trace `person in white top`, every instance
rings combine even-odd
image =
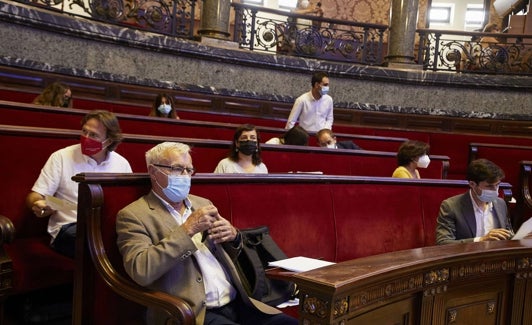
[[[76,208],[55,210],[46,198],[48,196],[76,204],[78,200],[78,184],[70,178],[78,173],[89,172],[105,172],[128,173],[132,172],[130,165],[126,159],[114,151],[122,139],[122,135],[117,118],[113,113],[106,111],[90,111],[82,120],[81,138],[80,143],[58,150],[51,155],[42,169],[39,176],[26,199],[26,204],[37,217],[49,217],[48,226],[48,232],[51,236],[51,248],[64,255],[74,258],[77,214]]]
[[[221,160],[218,164],[213,173],[268,173],[268,169],[261,159],[260,136],[254,125],[246,124],[237,128],[233,140],[228,157]]]
[[[291,129],[297,123],[308,132],[316,132],[324,128],[331,129],[334,121],[333,112],[333,101],[332,97],[328,95],[329,89],[329,80],[328,75],[324,72],[317,72],[312,75],[311,84],[312,87],[310,91],[303,94],[296,99],[289,116],[286,124],[285,129]]]

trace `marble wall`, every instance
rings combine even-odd
[[[471,75],[413,70],[405,70],[337,63],[269,54],[263,54],[225,47],[223,43],[213,46],[195,42],[94,23],[84,19],[57,15],[5,0],[0,0],[0,64],[56,73],[134,84],[180,89],[246,97],[253,97],[290,102],[296,97],[310,88],[310,73],[323,69],[331,74],[331,91],[336,107],[422,114],[532,120],[532,77]]]

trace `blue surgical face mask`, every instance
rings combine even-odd
[[[191,177],[184,175],[167,175],[168,179],[168,185],[164,188],[156,181],[157,183],[162,189],[163,194],[172,202],[175,203],[179,202],[185,199],[188,195],[190,190],[191,184]]]
[[[487,203],[492,202],[496,200],[498,196],[498,189],[496,190],[490,190],[482,189],[480,194],[479,197],[480,200]]]
[[[171,110],[171,105],[167,104],[162,104],[158,107],[158,111],[163,114],[167,115]]]
[[[320,89],[320,93],[323,97],[323,95],[327,95],[329,91],[329,86],[322,86]]]

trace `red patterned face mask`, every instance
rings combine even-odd
[[[81,149],[83,154],[88,156],[92,156],[100,152],[104,148],[102,142],[98,141],[88,137],[81,135]]]

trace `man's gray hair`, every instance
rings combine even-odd
[[[146,162],[148,166],[152,164],[157,163],[168,155],[169,152],[176,152],[179,154],[185,154],[190,152],[190,147],[186,144],[175,142],[164,142],[157,145],[151,149],[147,151],[145,155],[146,159]]]

